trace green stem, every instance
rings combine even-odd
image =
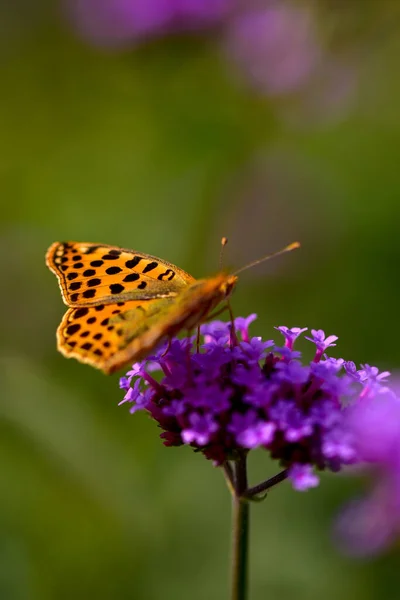
[[[234,493],[232,497],[233,509],[232,536],[232,591],[231,600],[246,600],[247,596],[248,576],[248,552],[249,530],[249,502],[242,497],[247,488],[247,475],[246,456],[244,456],[234,463]]]

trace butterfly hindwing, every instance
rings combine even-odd
[[[104,366],[111,357],[117,355],[120,350],[126,347],[128,334],[131,335],[132,328],[140,328],[139,323],[145,323],[148,310],[148,302],[134,301],[121,302],[87,307],[70,308],[65,314],[57,330],[58,349],[67,357],[74,357],[83,362],[91,364],[96,367],[104,370]]]
[[[56,242],[49,249],[46,256],[47,265],[55,273],[58,278],[64,302],[69,306],[86,306],[123,300],[137,300],[159,297],[173,296],[194,280],[191,276],[172,264],[152,256],[137,252],[111,246],[87,243],[70,242],[62,243]]]

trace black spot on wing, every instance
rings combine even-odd
[[[171,281],[175,276],[175,272],[171,269],[167,269],[165,272],[160,274],[157,278],[159,280],[165,281],[166,280]]]
[[[104,263],[104,261],[100,260],[93,260],[95,261],[91,261],[90,264],[93,267],[99,267],[103,265]]]
[[[92,254],[96,252],[101,246],[97,245],[92,245],[94,246],[85,247],[82,251],[85,255]]]
[[[140,257],[136,256],[135,257],[126,261],[125,264],[126,267],[132,269],[137,266],[140,261],[142,260]]]
[[[118,283],[114,284],[112,284],[109,286],[111,294],[118,294],[125,290],[124,286]]]
[[[81,348],[85,350],[90,350],[92,348],[93,344],[89,342],[84,343],[81,347]]]
[[[145,289],[147,287],[147,283],[146,281],[142,281],[137,287],[139,288],[137,289]]]
[[[155,269],[158,265],[158,263],[154,261],[147,264],[142,271],[142,273],[147,273]]]
[[[97,278],[93,278],[95,279],[89,279],[91,280],[87,281],[87,286],[89,287],[93,287],[97,286],[101,284],[101,279]]]
[[[106,273],[109,275],[112,275],[120,273],[122,270],[120,267],[116,266],[112,266],[106,269]]]
[[[118,255],[110,253],[103,255],[102,258],[104,260],[117,260],[119,257],[119,253]]]
[[[78,331],[80,330],[81,326],[80,324],[76,323],[69,325],[66,330],[66,332],[68,335],[72,335]]]
[[[84,271],[83,274],[84,277],[90,277],[96,274],[96,271],[93,269],[88,269]]]
[[[89,311],[89,309],[85,307],[84,307],[77,309],[74,314],[75,319],[76,318],[80,318],[86,315]]]
[[[84,296],[82,297],[89,299],[93,298],[96,294],[96,290],[94,289],[88,289],[90,290],[85,290],[82,295]]]
[[[140,277],[141,276],[137,273],[131,273],[127,275],[126,275],[123,280],[125,282],[133,282],[139,279]]]

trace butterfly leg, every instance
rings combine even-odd
[[[235,346],[239,344],[235,329],[234,321],[234,317],[230,301],[227,299],[226,301],[229,312],[231,322],[230,341],[230,346]]]
[[[162,358],[167,354],[170,349],[172,341],[172,339],[170,336],[168,339],[168,343],[166,348],[164,352],[161,354],[161,358]]]
[[[193,376],[191,356],[192,345],[192,341],[191,343],[187,345],[186,359],[187,361],[187,370],[190,380],[192,380]],[[192,334],[193,330],[188,329],[188,338],[191,339]]]
[[[196,350],[198,354],[200,351],[200,327],[198,324],[197,328],[196,343]]]
[[[229,309],[228,305],[224,305],[223,307],[219,309],[215,312],[208,316],[207,315],[207,319],[203,322],[207,322],[212,320],[224,312]]]
[[[221,308],[215,312],[208,316],[205,322],[210,321],[221,314],[227,310],[229,311],[230,319],[231,323],[230,342],[232,346],[238,345],[238,339],[236,335],[234,324],[234,317],[231,305],[228,298],[225,305]]]

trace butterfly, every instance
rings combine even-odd
[[[162,259],[142,253],[109,245],[71,241],[53,243],[46,253],[46,264],[57,277],[64,303],[69,307],[57,330],[57,348],[65,357],[72,357],[100,369],[106,374],[110,374],[127,364],[143,359],[162,342],[173,337],[182,330],[192,330],[202,322],[219,303],[230,295],[237,282],[237,276],[221,272],[213,277],[197,280],[181,269]]]

